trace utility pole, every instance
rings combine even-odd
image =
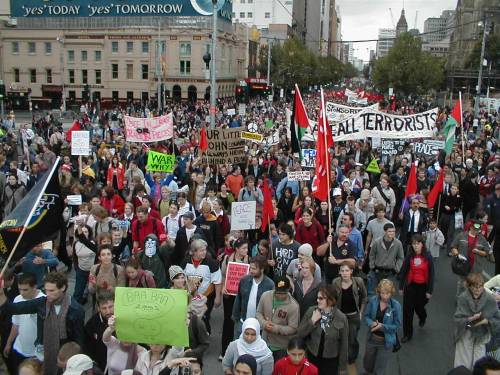
[[[485,16],[483,23],[483,34],[481,50],[479,66],[478,81],[476,88],[476,97],[474,110],[476,118],[477,117],[479,113],[479,108],[481,92],[482,80],[483,64],[485,49],[486,40],[487,32],[487,19]]]
[[[157,82],[157,105],[158,115],[161,111],[162,107],[162,91],[161,93],[162,74],[161,57],[163,53],[162,49],[161,36],[161,29],[160,20],[158,23],[158,29],[157,52],[157,64],[156,68]]]
[[[272,45],[272,41],[270,38],[268,41],[268,47],[267,72],[267,85],[270,86],[271,84],[270,76],[271,70],[271,55]]]
[[[64,58],[64,38],[62,37],[57,37],[57,40],[60,44],[60,57],[61,73],[61,77],[62,97],[62,112],[66,112],[66,106],[65,85],[65,79]]]
[[[216,53],[217,31],[217,0],[212,0],[213,7],[212,22],[212,43],[211,66],[211,83],[210,106],[210,127],[215,128],[216,101]]]

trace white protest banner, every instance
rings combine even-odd
[[[246,112],[246,104],[244,103],[240,103],[238,107],[238,114],[241,116],[245,116]]]
[[[381,138],[379,137],[373,137],[372,140],[372,149],[376,149],[380,147],[381,145]]]
[[[208,147],[205,154],[210,164],[224,164],[228,163],[233,164],[237,164],[246,162],[245,147],[245,140],[240,138],[241,132],[246,130],[242,127],[234,128],[225,129],[219,128],[211,129],[207,129]]]
[[[425,140],[422,142],[413,143],[413,149],[415,154],[420,156],[427,157],[434,157],[439,154],[440,149],[444,149],[445,143],[443,140]]]
[[[265,137],[261,134],[252,132],[248,132],[242,131],[241,134],[241,139],[248,140],[258,143],[262,142],[264,138]]]
[[[500,98],[480,98],[480,105],[486,107],[486,110],[489,112],[499,111],[500,109]]]
[[[76,195],[67,195],[66,198],[68,202],[66,203],[69,205],[73,205],[77,206],[82,204],[82,195],[80,194]]]
[[[344,121],[348,119],[353,117],[363,111],[372,110],[378,110],[378,103],[367,107],[353,107],[335,103],[333,102],[326,102],[326,111],[327,117],[330,122],[334,121],[335,122]]]
[[[71,148],[71,155],[86,156],[90,155],[90,131],[72,131]]]
[[[404,139],[427,138],[433,137],[433,131],[436,121],[438,112],[438,108],[433,109],[422,113],[402,116],[389,114],[376,110],[370,110],[362,111],[345,121],[330,123],[332,130],[332,134],[335,142],[361,139],[377,137],[381,137],[389,139]],[[317,135],[317,123],[311,122],[311,128],[306,129],[306,136],[316,139]],[[311,136],[312,131],[313,137]]]
[[[232,116],[236,115],[236,110],[234,108],[230,108],[228,109],[227,110],[227,115]]]
[[[310,172],[308,171],[290,171],[287,173],[288,181],[309,181],[310,179]]]
[[[124,116],[126,139],[129,142],[138,142],[142,143],[155,142],[172,138],[173,136],[173,116],[171,112],[170,114],[152,118],[137,118],[128,116]]]
[[[366,105],[368,104],[368,99],[366,98],[362,98],[348,97],[347,103],[349,104]]]
[[[301,151],[302,157],[301,162],[301,166],[304,167],[314,168],[315,167],[316,155],[316,149],[302,149]]]
[[[233,202],[231,205],[231,231],[236,230],[244,230],[255,229],[256,209],[256,201],[244,201],[242,202]]]
[[[405,141],[399,140],[391,140],[383,139],[381,142],[382,147],[381,148],[381,155],[383,156],[387,156],[402,155],[404,152],[405,145]]]
[[[264,145],[264,147],[269,147],[278,144],[280,139],[279,132],[279,130],[276,130],[273,134],[264,138],[262,142]]]

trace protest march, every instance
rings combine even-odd
[[[440,18],[432,16],[437,4],[419,4],[424,32],[408,28],[404,8],[398,23],[369,39],[370,27],[384,27],[378,2],[321,2],[317,1],[189,0],[161,1],[11,0],[0,34],[0,284],[0,375],[500,375],[500,65],[498,61],[500,7],[486,0],[471,2],[453,1],[456,10],[444,10]],[[450,69],[453,59],[464,59],[463,65]]]

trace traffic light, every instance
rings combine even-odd
[[[238,87],[237,86],[235,95],[237,103],[248,103],[248,97],[246,91],[244,87]]]
[[[4,99],[6,95],[6,88],[4,83],[1,83],[0,86],[0,99]]]

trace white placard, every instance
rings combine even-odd
[[[71,137],[71,155],[86,156],[90,155],[90,131],[73,131]]]
[[[231,206],[231,230],[244,230],[255,229],[256,209],[256,201],[246,201],[242,202],[233,202]]]
[[[246,112],[246,104],[244,103],[240,103],[238,109],[238,114],[241,116],[245,116]]]
[[[316,157],[316,149],[302,149],[301,151],[302,155],[301,166],[304,167],[309,168],[313,168],[315,167]]]
[[[291,171],[287,173],[288,181],[309,181],[310,179],[310,172],[308,171]]]
[[[228,109],[227,110],[227,115],[233,116],[236,115],[236,110],[234,108],[230,108]]]
[[[372,149],[376,149],[380,147],[381,145],[381,138],[379,137],[372,137]]]
[[[82,203],[82,195],[69,195],[66,197],[68,202],[67,204],[70,205],[81,205]]]

